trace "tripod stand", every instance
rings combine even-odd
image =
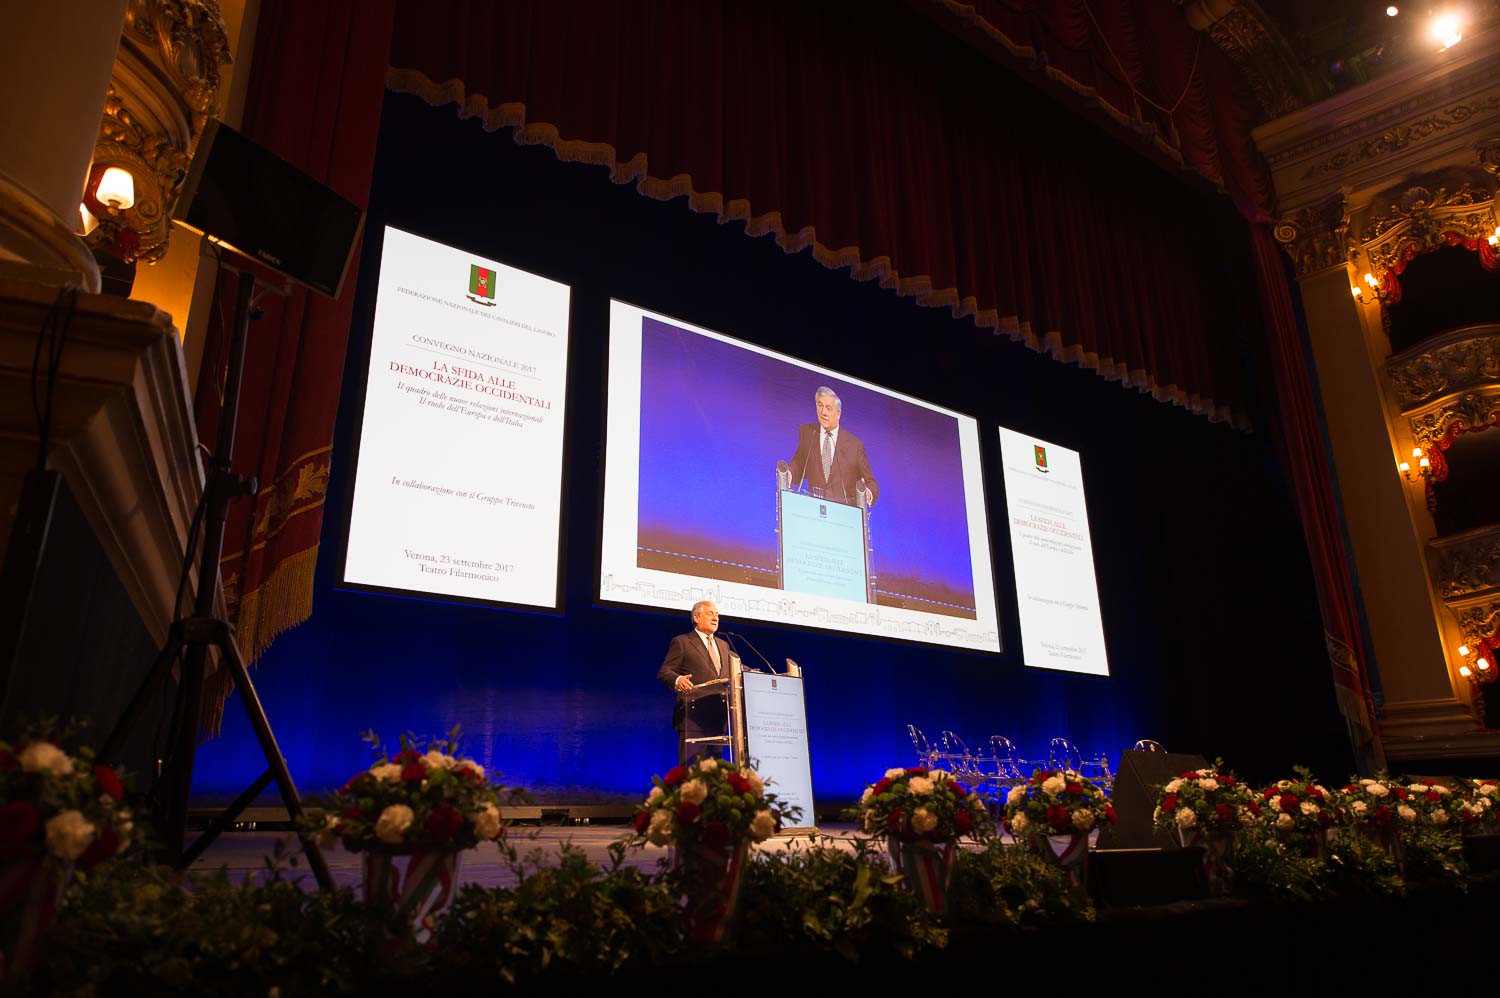
[[[101,748],[100,759],[116,758],[128,734],[181,654],[182,664],[170,728],[169,754],[162,768],[164,827],[169,860],[186,868],[274,781],[300,840],[317,883],[326,891],[334,887],[326,861],[301,822],[305,814],[301,799],[249,675],[230,624],[214,611],[228,506],[234,498],[256,494],[256,479],[231,472],[249,325],[253,315],[254,274],[239,271],[222,408],[211,469],[206,480],[203,537],[193,615],[173,621],[166,644],[118,723]],[[186,821],[210,646],[218,650],[220,664],[228,669],[268,766],[266,770],[221,813],[210,820],[206,829],[190,846],[185,845]]]

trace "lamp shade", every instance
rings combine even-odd
[[[135,204],[134,178],[129,171],[121,167],[112,167],[106,169],[101,176],[96,191],[98,201],[117,210],[127,210]]]

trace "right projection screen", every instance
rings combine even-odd
[[[1024,662],[1028,666],[1095,675],[1109,674],[1079,452],[1001,427],[999,432]]]

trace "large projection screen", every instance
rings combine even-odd
[[[999,433],[1017,592],[1023,659],[1027,666],[1097,675],[1109,674],[1079,452],[1001,427]]]
[[[612,300],[599,594],[602,601],[685,610],[698,600],[713,599],[725,616],[986,651],[1001,651],[975,419],[625,303]],[[825,474],[815,393],[823,386],[837,394],[837,431]],[[856,490],[861,477],[872,500],[866,529]],[[785,491],[778,480],[778,462],[785,462],[795,479]]]
[[[559,603],[559,535],[569,309],[569,286],[397,229],[385,229],[343,576],[345,586],[388,592],[420,594],[487,603],[556,609]]]

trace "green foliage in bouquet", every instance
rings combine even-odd
[[[992,840],[979,849],[959,851],[956,855],[951,890],[952,924],[976,927],[1005,927],[1027,930],[1094,919],[1093,907],[1079,904],[1064,871],[1027,849]]]
[[[1331,891],[1324,864],[1320,859],[1307,857],[1298,849],[1289,848],[1284,840],[1268,825],[1258,824],[1244,829],[1236,838],[1235,866],[1236,884],[1252,896],[1280,902],[1311,901],[1326,897]]]
[[[1467,890],[1468,865],[1464,855],[1461,835],[1455,827],[1418,823],[1415,827],[1403,833],[1403,841],[1405,876],[1409,885]]]
[[[313,828],[324,848],[339,842],[351,852],[375,849],[398,853],[420,850],[462,851],[504,835],[500,804],[528,799],[523,791],[499,785],[476,761],[458,756],[459,727],[455,727],[445,739],[428,742],[409,733],[402,736],[400,751],[392,755],[385,751],[373,731],[363,735],[377,756],[374,765],[350,778],[328,803],[326,820]]]
[[[473,988],[525,982],[544,976],[602,975],[658,963],[682,949],[684,925],[675,887],[666,880],[623,865],[624,843],[611,846],[611,864],[602,868],[590,861],[583,851],[569,844],[562,845],[555,866],[538,849],[521,860],[510,850],[511,866],[519,884],[511,888],[465,887],[437,926],[431,942],[434,978]]]
[[[1386,846],[1358,829],[1344,827],[1335,829],[1329,834],[1324,874],[1329,892],[1346,896],[1383,897],[1398,897],[1406,892],[1399,865]]]
[[[111,767],[96,762],[92,748],[79,746],[71,754],[62,747],[78,738],[75,729],[60,730],[50,720],[32,726],[14,742],[0,741],[0,846],[9,856],[22,852],[48,856],[86,871],[126,850],[141,837],[124,802],[125,788],[122,779]]]
[[[855,853],[814,840],[807,846],[796,844],[785,850],[760,854],[746,868],[741,898],[741,945],[748,951],[832,952],[852,962],[870,954],[895,954],[909,960],[922,951],[944,947],[948,934],[914,894],[901,888],[901,878],[867,840],[857,840]]]

